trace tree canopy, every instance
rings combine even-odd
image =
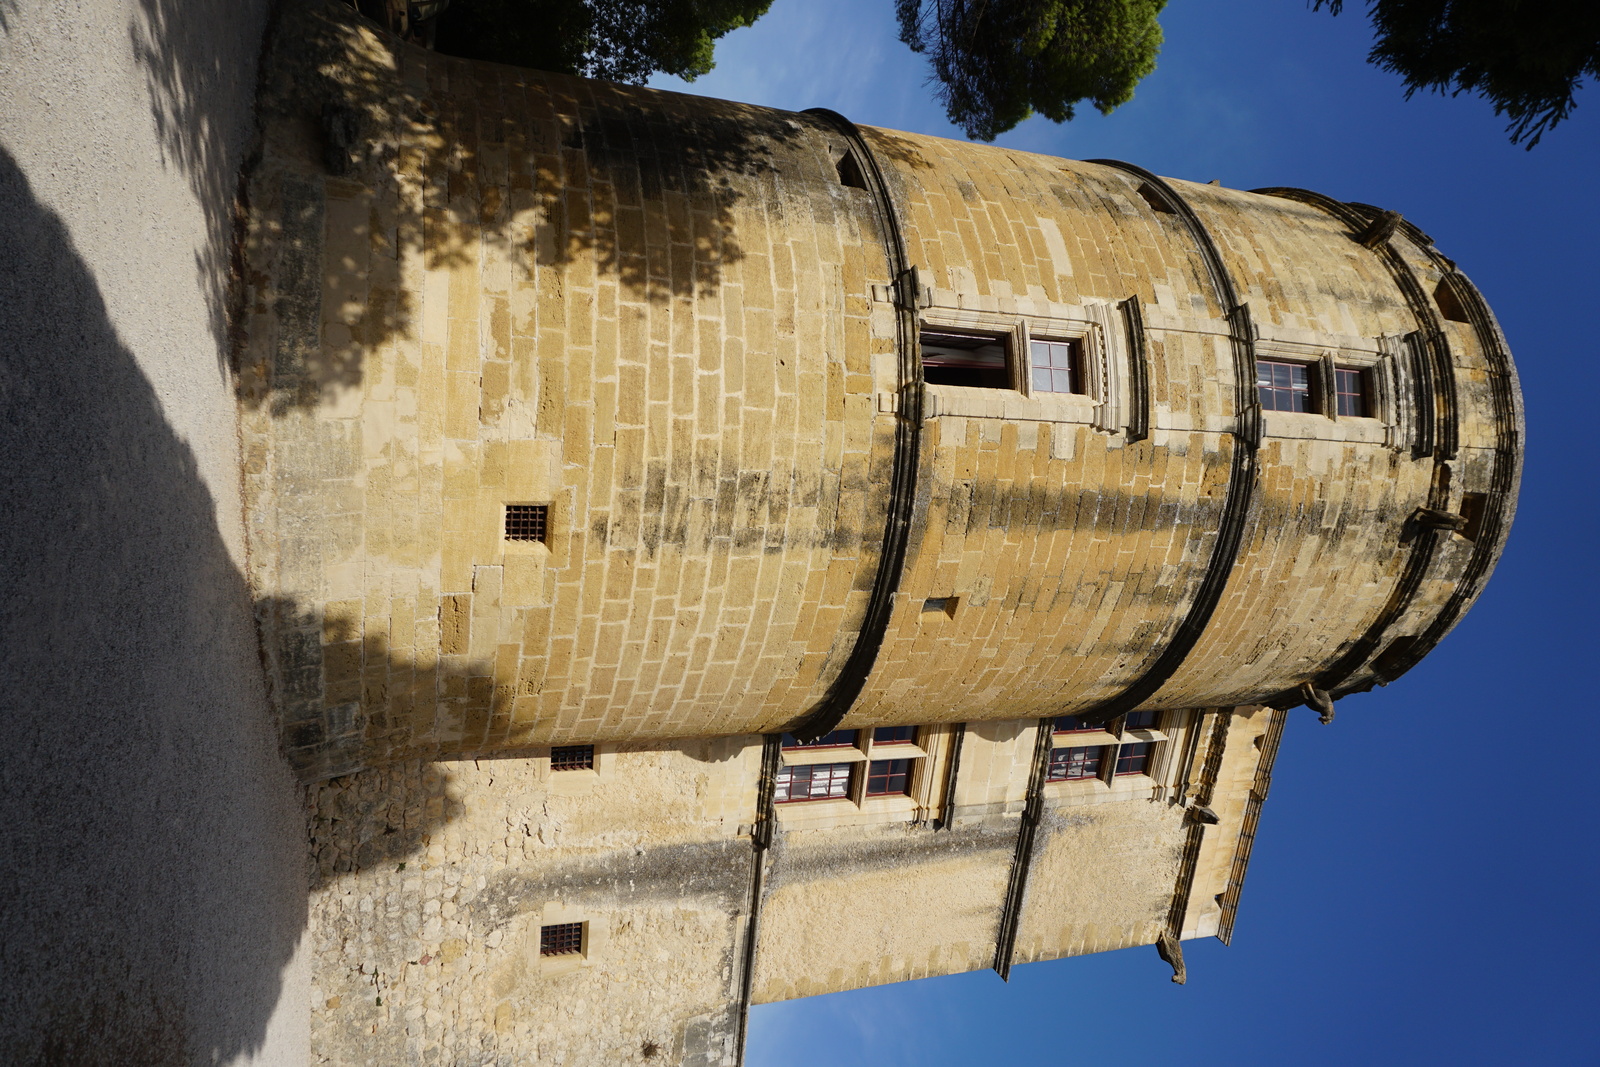
[[[1077,105],[1086,100],[1103,114],[1130,100],[1137,82],[1153,71],[1163,36],[1156,18],[1167,0],[895,0],[904,43],[928,57],[939,85],[936,93],[951,120],[973,138],[991,140],[1037,112],[1058,123],[1072,119]]]
[[[1403,78],[1407,97],[1420,90],[1481,95],[1512,120],[1507,128],[1513,143],[1524,142],[1530,147],[1574,110],[1576,92],[1585,76],[1600,77],[1600,0],[1369,0],[1368,8],[1377,36],[1368,61]],[[1314,8],[1340,13],[1344,0],[1313,0]]]
[[[1153,70],[1162,37],[1156,18],[1167,0],[895,0],[903,41],[929,58],[947,116],[970,136],[989,141],[1037,112],[1057,122],[1072,119],[1077,104],[1086,100],[1104,114],[1130,99],[1138,81]],[[772,0],[455,0],[438,21],[437,48],[450,54],[637,84],[658,70],[690,80],[712,69],[715,40],[733,29],[749,25],[766,12]]]
[[[449,54],[635,84],[658,71],[691,80],[712,70],[715,40],[734,29],[751,24],[768,10],[771,0],[456,0],[439,19],[436,47]]]

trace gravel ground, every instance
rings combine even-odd
[[[307,912],[299,792],[278,756],[262,683],[244,573],[234,401],[226,373],[222,294],[236,166],[248,140],[256,58],[269,0],[0,0],[0,762],[0,1062],[22,1064],[301,1064],[308,1058],[306,960],[297,952]]]

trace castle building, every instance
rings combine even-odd
[[[1183,979],[1182,939],[1229,935],[1286,714],[1395,680],[1440,641],[1480,592],[1507,536],[1521,457],[1520,397],[1505,341],[1478,292],[1421,231],[1394,213],[1287,188],[1242,192],[1159,177],[1129,163],[1074,161],[857,126],[832,112],[793,113],[450,59],[385,38],[335,7],[305,4],[306,34],[275,45],[251,198],[241,375],[252,572],[268,673],[291,761],[312,784],[316,1050],[324,1063],[739,1063],[748,1006],[794,996],[1136,945],[1155,945]]]

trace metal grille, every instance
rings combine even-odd
[[[1360,417],[1367,417],[1366,384],[1366,374],[1362,369],[1336,367],[1334,372],[1337,404],[1336,411],[1339,416]]]
[[[594,768],[594,745],[573,745],[552,747],[551,752],[551,770],[556,771],[564,771]]]
[[[1030,344],[1031,354],[1031,384],[1034,392],[1083,393],[1080,381],[1078,345],[1074,342],[1032,340]]]
[[[546,538],[548,505],[507,505],[505,515],[505,540],[544,542]]]
[[[1099,773],[1104,759],[1104,747],[1053,748],[1046,777],[1051,781],[1062,781],[1095,778]]]
[[[912,759],[907,759],[872,761],[869,766],[866,788],[866,796],[904,795],[909,793]]]
[[[1147,774],[1154,745],[1151,741],[1139,743],[1126,744],[1119,747],[1116,759],[1115,775]]]
[[[1310,367],[1306,365],[1264,360],[1257,360],[1258,390],[1262,408],[1269,411],[1312,412],[1316,410],[1312,389]]]
[[[540,956],[553,956],[577,954],[583,952],[583,922],[572,922],[541,926]]]
[[[790,802],[816,800],[848,796],[852,763],[833,763],[782,767],[777,774],[774,798],[775,802]]]

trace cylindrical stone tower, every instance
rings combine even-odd
[[[266,89],[264,155],[253,176],[243,380],[252,561],[267,657],[289,749],[313,778],[403,756],[509,754],[535,745],[1076,714],[1100,719],[1135,709],[1325,701],[1399,676],[1433,646],[1477,596],[1503,544],[1515,497],[1521,443],[1519,393],[1504,339],[1476,290],[1419,230],[1390,213],[1288,189],[1241,192],[1157,177],[1127,163],[1086,163],[856,126],[832,113],[793,113],[442,58],[330,20],[306,40],[301,77]]]

